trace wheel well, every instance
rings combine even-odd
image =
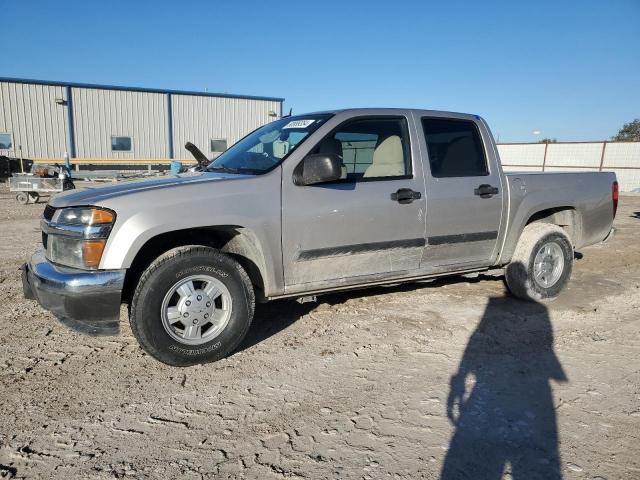
[[[215,248],[227,254],[236,260],[246,271],[252,283],[259,293],[264,291],[264,281],[262,273],[264,266],[264,257],[252,233],[239,226],[218,226],[210,227],[180,230],[163,233],[147,241],[138,252],[126,272],[122,298],[123,302],[129,304],[141,275],[146,269],[157,257],[174,248],[186,245],[197,245]]]
[[[526,224],[537,223],[547,223],[557,225],[563,228],[571,240],[574,246],[579,245],[580,243],[582,231],[582,223],[579,212],[573,207],[566,206],[562,207],[556,207],[547,209],[537,212],[530,217]]]

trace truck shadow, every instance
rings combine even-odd
[[[631,218],[633,218],[640,219],[640,211],[638,212],[633,212],[631,216]]]
[[[277,334],[290,326],[302,317],[313,311],[319,303],[334,305],[342,304],[350,300],[389,293],[396,293],[435,288],[464,282],[469,283],[476,283],[489,280],[496,281],[501,281],[503,277],[481,274],[472,278],[457,276],[443,277],[432,280],[401,284],[383,287],[376,287],[332,293],[318,296],[318,303],[312,302],[301,304],[293,299],[277,300],[257,305],[251,328],[245,338],[233,354],[248,349]]]
[[[447,407],[447,415],[455,427],[441,472],[441,480],[476,479],[499,480],[507,470],[514,480],[529,479],[561,479],[556,416],[550,380],[566,382],[567,378],[559,361],[553,350],[553,333],[547,309],[543,304],[525,302],[508,298],[490,298],[482,318],[469,340],[456,373],[451,378]]]

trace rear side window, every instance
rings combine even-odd
[[[471,177],[488,175],[487,164],[482,143],[478,129],[474,122],[463,120],[432,118],[422,118],[422,124],[428,151],[431,172],[433,177]]]

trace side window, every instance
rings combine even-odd
[[[7,133],[0,133],[0,149],[11,149],[12,147],[12,138],[11,134]]]
[[[471,177],[488,175],[487,164],[482,143],[478,129],[475,123],[471,121],[451,119],[429,118],[422,118],[422,124],[427,147],[432,177]]]
[[[378,117],[358,119],[347,122],[339,127],[321,141],[315,148],[313,153],[338,154],[343,160],[343,178],[350,180],[364,180],[391,177],[402,177],[411,175],[411,164],[409,138],[406,119],[397,117]]]
[[[210,142],[210,149],[212,153],[219,153],[223,152],[227,150],[227,140],[225,139],[212,139]]]
[[[111,136],[111,150],[114,151],[126,151],[124,152],[132,151],[132,138],[128,136]]]

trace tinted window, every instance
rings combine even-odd
[[[211,152],[223,152],[227,150],[227,141],[224,139],[214,139],[216,140],[211,140]]]
[[[355,120],[345,123],[321,141],[312,153],[338,154],[343,162],[343,178],[355,180],[405,176],[411,174],[411,166],[408,135],[405,118],[378,117]]]
[[[123,136],[111,136],[111,145],[112,151],[132,151],[132,141],[131,137]]]
[[[11,149],[12,147],[12,141],[11,134],[5,133],[0,133],[0,149]]]
[[[488,175],[487,166],[481,139],[476,124],[470,121],[447,119],[423,118],[422,123],[428,151],[431,172],[434,177],[463,177]]]

